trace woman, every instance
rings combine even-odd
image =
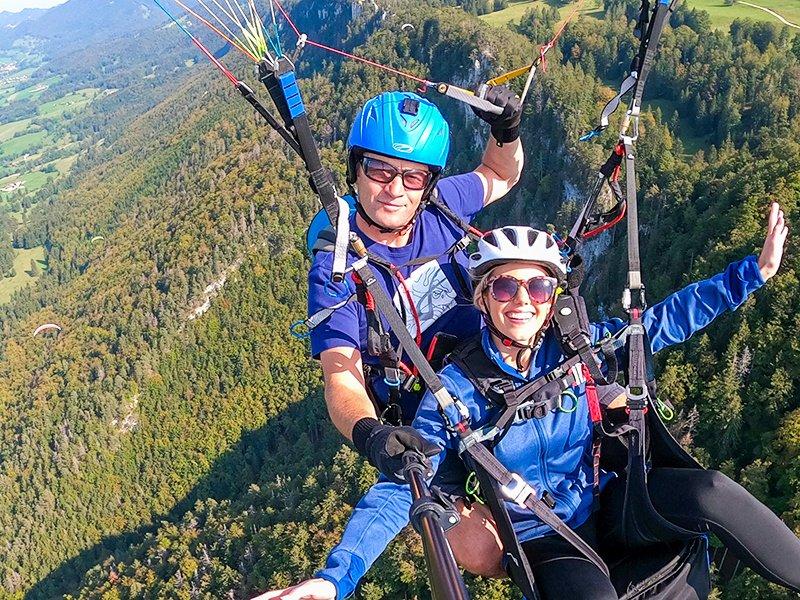
[[[487,323],[480,338],[486,361],[491,361],[521,385],[549,372],[564,359],[550,324],[557,290],[566,277],[566,266],[556,243],[548,234],[525,227],[507,227],[492,231],[479,242],[478,251],[470,257],[470,271],[476,281],[474,301]],[[676,525],[702,533],[712,531],[747,565],[769,580],[800,592],[800,541],[777,517],[733,481],[716,471],[656,468],[649,473],[648,488],[656,510]],[[605,535],[619,517],[620,481],[610,476],[601,478],[601,511],[594,511],[594,475],[591,450],[593,432],[582,383],[573,390],[579,401],[569,410],[553,410],[543,418],[514,422],[493,452],[510,471],[520,474],[541,495],[547,492],[555,501],[555,513],[587,541],[596,546],[596,523],[601,520]],[[644,312],[644,319],[653,351],[683,341],[728,309],[735,309],[778,270],[788,230],[778,205],[771,207],[768,234],[761,255],[730,264],[724,273],[685,288]],[[315,578],[292,588],[265,593],[259,599],[332,600],[349,596],[364,573],[408,520],[411,497],[408,487],[381,480],[357,504],[340,544],[331,551],[326,566]],[[507,503],[514,527],[530,563],[542,598],[617,599],[610,579],[529,512]],[[455,363],[440,372],[444,386],[467,406],[473,428],[480,428],[498,409],[482,396]],[[413,426],[443,450],[433,461],[435,470],[446,451],[457,449],[458,439],[445,428],[434,397],[428,392],[421,404]],[[625,324],[619,319],[592,325],[593,342],[620,330]]]

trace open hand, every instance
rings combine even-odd
[[[784,218],[784,214],[778,203],[774,202],[770,207],[770,211],[767,230],[767,235],[761,252],[758,259],[758,263],[761,274],[765,281],[769,279],[776,274],[780,266],[784,250],[784,246],[788,233],[788,227],[785,222]]]
[[[324,579],[318,578],[305,581],[299,584],[285,589],[269,591],[254,598],[251,600],[336,600],[336,588],[332,583]]]

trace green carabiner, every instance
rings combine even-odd
[[[658,411],[663,420],[668,421],[672,421],[675,415],[673,408],[664,402],[658,399],[657,404]]]
[[[468,499],[472,502],[483,504],[485,503],[480,496],[481,492],[480,486],[480,482],[478,481],[476,473],[472,470],[469,474],[465,483],[465,491]]]
[[[578,403],[578,399],[575,393],[570,389],[566,389],[560,394],[558,401],[558,407],[559,411],[569,414],[573,413],[577,409]],[[565,395],[570,398],[572,402],[571,407],[568,409],[564,407],[562,400]]]

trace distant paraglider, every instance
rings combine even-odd
[[[33,331],[32,337],[36,337],[39,334],[45,332],[51,332],[56,334],[61,331],[62,331],[62,327],[56,324],[52,323],[48,323],[39,326]]]
[[[102,236],[98,235],[91,238],[90,243],[93,243],[97,241],[105,241],[105,238]]]
[[[401,30],[404,32],[410,31],[414,31],[415,29],[414,25],[410,23],[406,23],[401,26]]]

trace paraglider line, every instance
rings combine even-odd
[[[200,21],[224,40],[230,44],[254,62],[258,63],[258,59],[250,52],[241,46],[240,43],[236,43],[228,37],[213,24],[194,11],[179,0],[173,0],[181,7]],[[238,40],[234,35],[234,38]]]
[[[541,65],[544,72],[546,69],[546,55],[556,44],[568,25],[581,8],[584,0],[581,0],[575,7],[564,21],[550,41],[540,47],[539,56],[528,66],[515,69],[492,79],[487,83],[497,85],[505,83],[522,75],[527,73],[529,76],[524,89],[522,97],[523,103],[526,96],[536,70]]]
[[[434,87],[433,83],[410,73],[402,71],[350,53],[319,43],[307,38],[306,44],[328,51],[377,68],[382,69],[397,75],[401,76],[419,83],[424,87]],[[302,35],[296,26],[278,0],[272,0],[294,31],[299,39]]]
[[[181,24],[158,0],[153,0],[156,5],[185,33],[200,50],[228,79],[233,85],[238,86],[239,82],[237,78],[217,59],[214,56],[204,45]]]

